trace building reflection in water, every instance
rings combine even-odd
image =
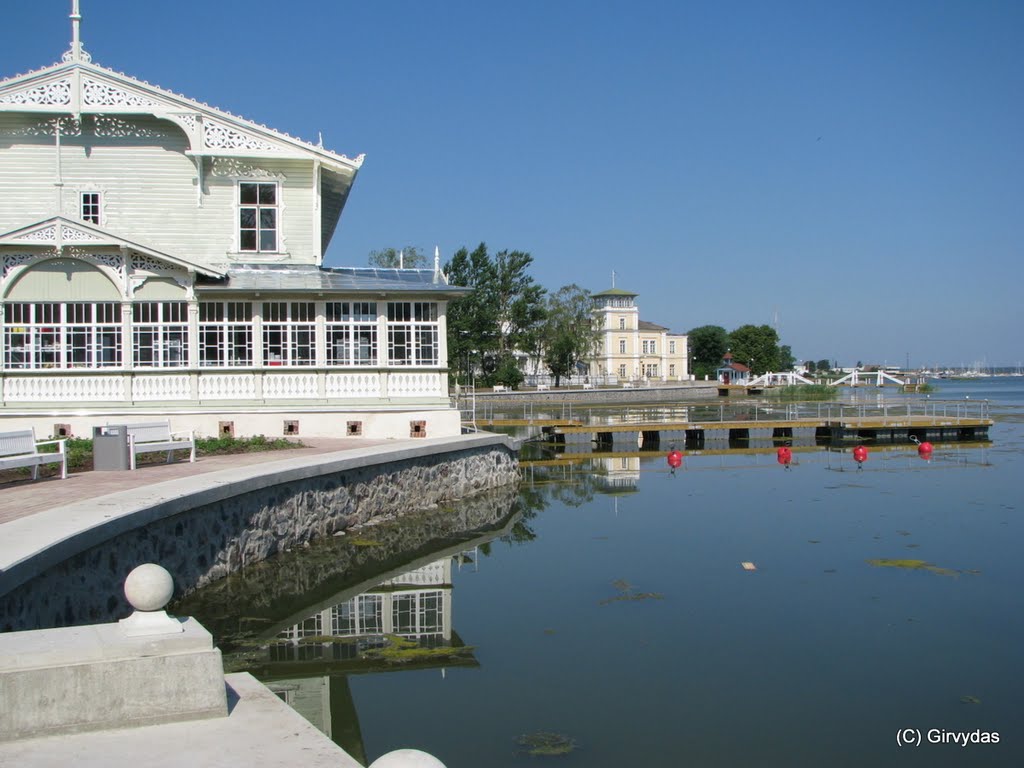
[[[355,595],[339,594],[337,600],[283,629],[266,645],[266,655],[257,662],[257,675],[278,696],[358,760],[367,764],[357,713],[348,684],[348,675],[411,669],[445,668],[455,666],[479,666],[478,662],[453,629],[452,612],[452,569],[471,563],[476,570],[478,542],[469,542],[437,559],[387,579]],[[438,649],[442,653],[412,654],[396,666],[379,652],[395,645],[397,637],[402,649]]]

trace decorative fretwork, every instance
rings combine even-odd
[[[63,117],[55,119],[48,118],[16,128],[1,130],[0,135],[12,137],[35,137],[44,136],[53,137],[56,133],[56,126],[59,122],[61,137],[80,136],[82,132],[82,126],[80,121],[70,117]]]
[[[70,248],[66,250],[65,255],[98,266],[106,267],[115,272],[118,278],[123,282],[125,278],[124,263],[120,255],[96,253],[78,248]],[[3,262],[3,277],[6,278],[13,269],[41,261],[54,258],[59,255],[55,248],[42,252],[5,254]],[[69,230],[65,228],[65,236]]]
[[[15,241],[27,243],[42,243],[46,244],[55,243],[57,239],[56,234],[56,225],[51,225],[46,227],[30,232],[15,238]]]
[[[131,257],[131,263],[133,271],[145,271],[156,274],[163,275],[176,275],[183,274],[184,270],[173,266],[152,256],[138,253],[133,253]]]
[[[205,120],[204,125],[204,146],[207,148],[229,150],[246,150],[271,151],[276,150],[275,146],[252,135],[211,120]]]
[[[271,172],[265,169],[241,161],[236,158],[212,158],[209,174],[212,176],[230,178],[251,178],[283,181],[287,178],[284,174]]]
[[[158,102],[138,94],[89,78],[84,78],[82,85],[83,103],[88,106],[139,107],[156,107],[161,106]]]
[[[107,115],[99,115],[95,118],[95,125],[94,132],[96,136],[115,138],[166,138],[169,134],[165,131],[142,126],[127,120]]]
[[[71,101],[72,84],[70,79],[63,79],[20,91],[0,96],[0,104],[55,106],[69,105]]]

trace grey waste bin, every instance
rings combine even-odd
[[[129,470],[130,462],[127,425],[109,425],[107,426],[93,428],[93,469],[98,470]]]

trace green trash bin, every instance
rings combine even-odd
[[[106,471],[111,470],[130,470],[130,460],[127,425],[109,425],[107,426],[93,428],[93,466],[94,470]]]

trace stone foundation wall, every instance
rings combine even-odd
[[[122,589],[124,578],[138,563],[155,562],[168,569],[175,579],[175,596],[180,596],[273,555],[352,527],[397,518],[409,512],[422,511],[519,480],[517,455],[509,448],[493,445],[366,466],[279,484],[196,507],[127,532],[83,552],[33,578],[0,599],[0,631],[46,628],[107,621],[130,614]]]

